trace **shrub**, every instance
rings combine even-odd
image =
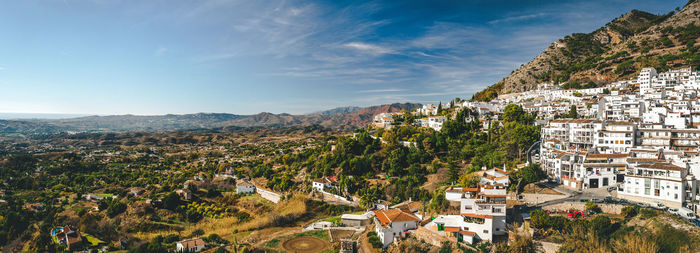
[[[639,213],[639,207],[637,206],[629,205],[624,207],[623,207],[620,214],[626,218],[631,218],[635,216]]]
[[[198,237],[204,235],[204,231],[201,229],[195,229],[190,235],[190,237]]]
[[[367,234],[368,238],[368,239],[373,248],[382,248],[383,246],[383,245],[380,239],[376,233],[377,232],[370,232]]]
[[[641,209],[639,213],[640,213],[641,217],[646,219],[649,218],[655,217],[658,213],[654,210],[646,208],[642,209]]]
[[[177,241],[180,239],[178,235],[176,234],[170,234],[164,237],[163,237],[162,241],[167,244],[176,242]]]
[[[596,203],[591,201],[587,201],[585,204],[585,208],[588,210],[591,210],[595,212],[599,212],[601,211],[597,204]]]
[[[228,242],[228,241],[224,239],[220,236],[217,234],[211,234],[206,238],[207,242],[219,244],[227,244]]]
[[[547,228],[549,225],[550,216],[543,210],[539,209],[539,210],[532,211],[530,214],[531,221],[530,222],[530,226],[535,228],[539,228],[544,229],[542,228]]]
[[[609,234],[613,232],[613,227],[610,219],[606,216],[602,215],[598,215],[590,221],[590,227],[592,231],[598,235],[598,237],[602,238],[606,238],[610,235]]]
[[[125,211],[127,207],[128,206],[124,203],[117,201],[111,201],[111,202],[108,207],[106,213],[109,217],[113,217]]]

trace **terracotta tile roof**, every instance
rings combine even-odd
[[[474,218],[491,219],[494,217],[490,215],[489,215],[469,214],[471,213],[463,213],[460,215]]]
[[[396,205],[391,208],[394,208],[399,209],[405,212],[410,213],[417,211],[423,206],[420,202],[414,201],[407,201]]]
[[[452,188],[445,191],[449,192],[478,192],[479,190],[479,188]]]
[[[416,221],[420,221],[420,219],[414,215],[405,212],[398,209],[390,209],[385,211],[383,210],[374,210],[375,215],[382,225],[394,222]]]
[[[444,231],[449,232],[460,232],[460,228],[458,227],[446,227],[445,226]]]
[[[639,165],[636,167],[643,168],[657,169],[668,170],[681,171],[685,170],[685,168],[671,164],[665,163],[655,163],[653,164],[648,165],[646,164]]]
[[[459,233],[463,235],[474,236],[475,234],[475,232],[463,230],[459,231]]]

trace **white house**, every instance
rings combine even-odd
[[[386,247],[392,243],[396,239],[405,237],[407,230],[417,229],[420,219],[414,215],[398,209],[390,209],[388,210],[375,210],[375,231],[382,242],[384,247]]]
[[[318,179],[313,180],[312,185],[312,187],[315,191],[324,192],[328,189],[334,188],[337,189],[338,187],[337,176],[332,176],[330,177],[325,177]]]
[[[187,200],[188,201],[192,199],[192,192],[188,189],[180,189],[175,191],[183,200]]]
[[[467,242],[471,244],[479,240],[485,240],[492,241],[494,235],[504,235],[507,233],[506,222],[506,191],[505,187],[497,187],[490,185],[479,185],[479,188],[470,188],[458,189],[462,194],[460,197],[460,215],[440,215],[425,226],[427,228],[441,235],[455,237],[459,241]],[[454,193],[456,189],[451,189]]]
[[[256,187],[252,184],[251,183],[244,180],[238,180],[236,183],[236,193],[240,194],[255,193],[256,191]]]
[[[176,243],[176,251],[179,252],[199,252],[205,247],[206,243],[200,238],[196,238],[192,239],[184,240]]]
[[[446,117],[444,116],[432,116],[428,118],[428,126],[436,131],[440,131],[444,122],[446,121]]]

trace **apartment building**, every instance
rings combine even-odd
[[[615,121],[611,122],[606,122],[602,125],[602,129],[598,130],[594,136],[594,147],[601,153],[628,153],[631,148],[635,146],[637,126],[636,123],[629,121]]]
[[[449,188],[450,196],[446,195],[447,200],[454,200],[454,194],[459,194],[460,215],[440,215],[425,226],[438,234],[445,236],[455,237],[458,241],[472,244],[482,240],[493,241],[493,236],[503,235],[507,235],[506,220],[506,199],[507,195],[505,186],[485,185],[480,185],[476,188]]]
[[[688,169],[668,162],[634,162],[630,163],[624,175],[625,179],[623,184],[618,187],[618,196],[635,201],[646,202],[660,202],[672,208],[679,208],[683,206],[684,200],[691,200],[695,198],[697,186],[697,181],[695,177],[688,173]]]

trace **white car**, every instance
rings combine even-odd
[[[678,216],[679,214],[679,213],[678,209],[672,208],[670,208],[667,210],[670,214]]]
[[[697,217],[693,211],[689,209],[681,207],[678,212],[681,217],[685,219],[692,220],[697,218]]]
[[[657,202],[655,202],[650,205],[653,208],[662,210],[666,209],[666,207],[663,203]]]

